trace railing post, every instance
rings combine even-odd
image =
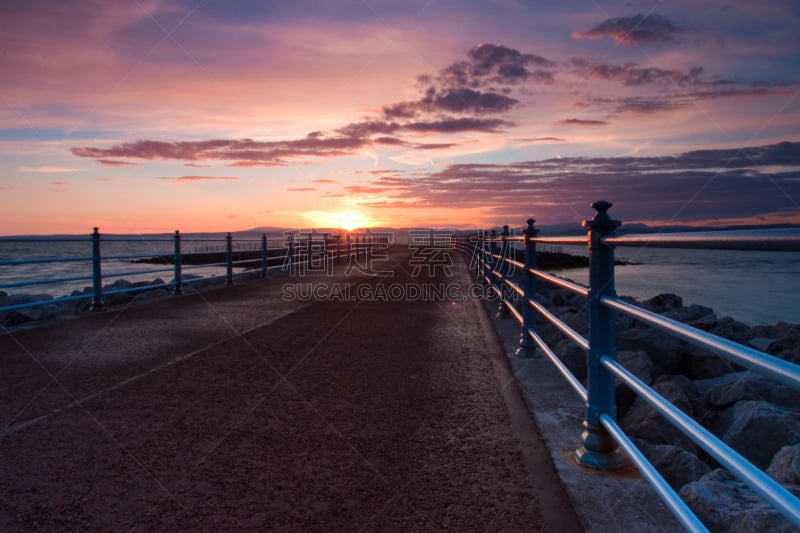
[[[485,265],[485,274],[488,279],[487,284],[491,286],[495,284],[494,268],[496,263],[494,256],[497,251],[497,246],[495,240],[497,234],[496,230],[492,229],[489,235],[489,253]]]
[[[534,227],[535,220],[531,218],[527,220],[527,227],[523,230],[524,238],[524,247],[523,298],[523,321],[521,326],[520,343],[514,355],[521,357],[540,357],[539,349],[528,333],[529,329],[535,331],[536,319],[536,313],[528,301],[536,299],[536,277],[529,271],[536,268],[536,243],[535,238],[540,231]]]
[[[93,279],[93,299],[91,309],[93,311],[100,312],[104,310],[105,302],[103,292],[102,268],[101,245],[101,235],[98,228],[94,227],[92,235],[92,257]]]
[[[262,233],[261,240],[261,278],[267,278],[268,270],[268,245],[266,233]]]
[[[505,319],[511,315],[506,304],[506,299],[504,295],[508,289],[505,281],[510,271],[510,266],[506,261],[509,257],[509,248],[508,237],[510,236],[509,225],[504,225],[501,235],[502,239],[502,243],[500,249],[500,259],[497,260],[499,264],[497,271],[498,277],[496,277],[497,287],[500,291],[500,299],[499,306],[497,311],[496,318]]]
[[[233,253],[232,234],[228,231],[226,238],[226,259],[227,281],[227,285],[233,285],[234,282],[233,277]]]
[[[625,461],[615,442],[599,422],[599,416],[605,413],[616,419],[616,411],[614,387],[614,376],[599,362],[602,355],[616,360],[615,333],[615,316],[613,310],[600,304],[601,296],[616,296],[614,284],[614,255],[612,247],[604,242],[603,237],[611,235],[622,222],[610,218],[606,211],[612,206],[611,202],[601,200],[593,203],[591,207],[597,211],[595,218],[583,222],[583,227],[589,228],[588,239],[590,254],[589,304],[590,308],[589,349],[587,353],[588,381],[588,395],[582,440],[584,445],[575,452],[579,463],[585,466],[597,469],[612,470],[621,467]]]
[[[179,232],[177,229],[174,234],[174,275],[175,283],[173,293],[174,295],[178,296],[183,294],[182,281],[182,267],[181,244],[181,237]]]

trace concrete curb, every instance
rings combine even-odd
[[[496,319],[497,303],[486,302],[483,306],[493,325],[525,401],[547,447],[560,478],[586,531],[599,533],[627,531],[646,532],[668,532],[683,531],[682,526],[638,471],[631,465],[611,474],[594,471],[578,465],[573,457],[573,451],[579,447],[584,407],[583,402],[570,387],[549,359],[545,357],[534,359],[520,358],[514,355],[519,342],[520,326],[514,319]]]

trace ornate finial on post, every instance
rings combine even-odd
[[[614,205],[610,202],[605,200],[598,200],[591,204],[591,207],[597,211],[597,212],[593,219],[583,221],[582,226],[597,232],[601,235],[608,235],[621,225],[621,221],[611,219],[606,211]]]
[[[523,230],[524,235],[529,238],[534,238],[538,235],[540,231],[534,227],[535,219],[530,218],[526,221],[528,226]]]

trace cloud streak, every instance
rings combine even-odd
[[[594,40],[609,37],[613,39],[616,44],[621,46],[644,45],[655,43],[669,43],[675,41],[677,36],[685,32],[669,19],[659,14],[646,15],[638,14],[633,16],[609,18],[594,26],[580,31],[573,32],[572,37],[579,40],[584,39]]]
[[[734,216],[747,217],[793,213],[796,218],[800,193],[800,143],[785,142],[771,145],[722,150],[697,150],[673,156],[588,158],[570,157],[504,164],[455,164],[429,176],[377,176],[370,184],[348,189],[351,194],[381,194],[381,200],[367,204],[374,208],[397,208],[413,202],[416,207],[442,208],[473,208],[511,215],[540,216],[554,222],[564,222],[564,213],[584,212],[590,203],[601,198],[612,200],[617,207],[617,214],[631,221],[660,219],[687,222]]]

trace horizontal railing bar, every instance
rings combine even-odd
[[[551,361],[573,389],[574,389],[585,403],[588,397],[586,388],[583,385],[569,370],[563,362],[547,344],[542,338],[538,336],[533,329],[528,329],[527,333],[531,338]]]
[[[661,234],[649,235],[640,235],[634,234],[603,238],[604,242],[617,246],[641,246],[698,249],[760,250],[767,251],[800,251],[800,237],[792,236],[747,236],[739,235],[715,236],[706,234],[702,235],[695,235],[688,233],[679,235],[673,234],[665,235]]]
[[[770,355],[676,321],[615,298],[604,296],[600,298],[601,304],[616,310],[692,344],[709,350],[723,358],[752,369],[757,372],[779,381],[792,387],[800,389],[800,366],[791,363]]]
[[[566,244],[585,245],[587,244],[587,240],[586,236],[576,236],[574,237],[538,237],[531,239],[533,241],[537,243],[550,244]]]
[[[581,285],[535,269],[530,269],[530,273],[553,284],[585,297],[588,297],[589,293],[589,289]]]
[[[120,278],[124,276],[146,274],[164,272],[172,272],[174,268],[170,267],[153,269],[140,270],[136,270],[117,272],[103,272],[103,276],[104,280],[116,278]]]
[[[709,532],[705,526],[666,481],[621,429],[613,418],[605,412],[598,417],[600,423],[618,444],[662,500],[686,529],[693,532]]]
[[[13,260],[4,260],[0,261],[0,266],[15,266],[29,264],[61,263],[70,262],[85,262],[92,261],[93,257],[69,257],[67,258],[36,258]]]
[[[86,276],[79,276],[62,278],[40,279],[30,280],[10,283],[0,284],[0,289],[20,287],[27,286],[31,286],[51,284],[77,281],[90,280],[94,278],[91,274]]]
[[[503,261],[508,264],[520,269],[524,269],[525,267],[524,263],[514,260],[507,258]]]
[[[506,278],[502,280],[504,281],[504,283],[517,293],[519,296],[523,296],[524,298],[524,290],[511,280],[510,280]]]
[[[519,311],[515,307],[511,301],[504,299],[502,302],[505,306],[512,314],[519,324],[523,324],[523,318]]]
[[[548,310],[538,302],[530,299],[529,298],[528,303],[530,305],[545,318],[559,329],[581,348],[587,352],[589,349],[589,344],[588,340],[578,333]]]
[[[122,260],[137,259],[152,258],[152,259],[164,257],[174,257],[174,253],[170,252],[162,252],[164,253],[152,252],[154,253],[143,254],[121,255],[112,255],[108,256],[104,255],[100,258],[104,261],[111,260]],[[194,253],[188,254],[185,252],[181,254],[182,256],[191,255],[199,255]]]
[[[605,355],[600,357],[601,364],[642,398],[658,412],[713,457],[725,468],[760,495],[799,528],[800,526],[800,500],[778,483],[764,473],[694,420],[641,381],[616,361]]]

